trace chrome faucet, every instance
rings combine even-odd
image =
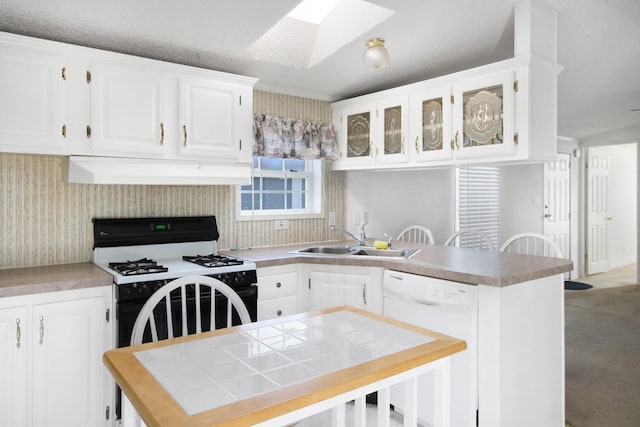
[[[333,231],[339,231],[344,233],[348,235],[349,236],[361,246],[365,246],[366,244],[366,238],[365,229],[366,223],[363,223],[360,229],[359,237],[355,235],[344,229],[338,227],[334,225],[330,226],[330,230]]]
[[[391,249],[392,245],[392,238],[390,233],[384,233],[384,235],[387,239],[387,249]]]

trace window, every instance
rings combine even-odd
[[[500,194],[499,190],[500,176],[500,169],[494,166],[484,167],[456,168],[456,221],[457,229],[476,229],[485,233],[498,248],[500,239]],[[464,247],[468,242],[464,242],[464,237],[460,243]]]
[[[239,209],[241,219],[256,216],[276,216],[280,219],[283,215],[314,216],[321,213],[321,167],[320,160],[309,160],[253,157],[251,184],[240,186]]]

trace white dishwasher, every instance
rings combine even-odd
[[[477,286],[389,270],[385,270],[383,277],[383,310],[385,316],[409,323],[464,340],[467,344],[467,350],[453,355],[451,360],[451,427],[476,427],[476,414],[478,407],[478,307]],[[422,425],[431,426],[433,421],[433,374],[425,374],[418,379],[418,418]],[[402,413],[402,386],[394,386],[391,391],[391,402],[397,411]]]

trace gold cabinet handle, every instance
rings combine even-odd
[[[67,131],[66,124],[62,126],[62,134],[63,138],[66,138],[67,134]]]
[[[88,125],[86,127],[86,136],[87,138],[91,138],[91,127],[92,126]]]
[[[163,123],[160,123],[161,136],[160,139],[160,145],[164,145],[164,128]]]
[[[416,136],[415,143],[415,147],[417,155],[418,154],[420,153],[419,148],[418,141],[419,143],[419,136]]]
[[[459,135],[459,131],[457,129],[454,139],[452,141],[454,142],[456,149],[459,149],[459,144],[458,139]],[[453,144],[452,147],[453,149]]]
[[[40,316],[40,321],[39,334],[40,332],[39,339],[39,344],[41,345],[43,344],[44,332],[44,320],[43,316]]]
[[[183,133],[184,137],[183,142],[183,146],[186,147],[187,145],[187,132],[186,125],[183,125]]]
[[[20,319],[16,319],[16,347],[19,348],[20,348],[21,344],[21,336]]]
[[[66,81],[67,76],[66,75],[66,67],[62,67],[61,74],[62,79]]]

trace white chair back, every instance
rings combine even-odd
[[[501,247],[499,252],[506,252],[533,255],[552,257],[560,258],[564,258],[563,254],[559,246],[551,239],[541,234],[528,232],[514,235],[505,241]]]
[[[396,238],[396,240],[401,241],[417,243],[431,244],[431,245],[435,244],[435,240],[431,231],[425,227],[416,225],[405,228]]]
[[[250,314],[240,296],[231,288],[221,281],[211,277],[192,275],[173,280],[156,291],[143,306],[137,318],[132,331],[131,345],[142,344],[145,329],[150,328],[152,341],[188,335],[188,325],[192,325],[191,329],[196,333],[202,332],[204,320],[209,319],[207,330],[232,326],[232,314],[236,312],[242,324],[251,322]],[[215,297],[217,291],[227,298],[226,313],[226,324],[221,325],[215,324],[216,314]],[[211,303],[205,305],[210,306],[208,312],[209,316],[203,316],[202,290],[210,292]],[[189,295],[195,304],[195,310],[187,310],[187,289],[194,290],[193,295]],[[159,337],[157,323],[166,324],[167,336]],[[174,333],[174,320],[181,323],[178,333]]]
[[[495,251],[495,246],[489,237],[485,233],[480,230],[474,229],[463,229],[454,233],[445,241],[444,246],[452,246]]]

